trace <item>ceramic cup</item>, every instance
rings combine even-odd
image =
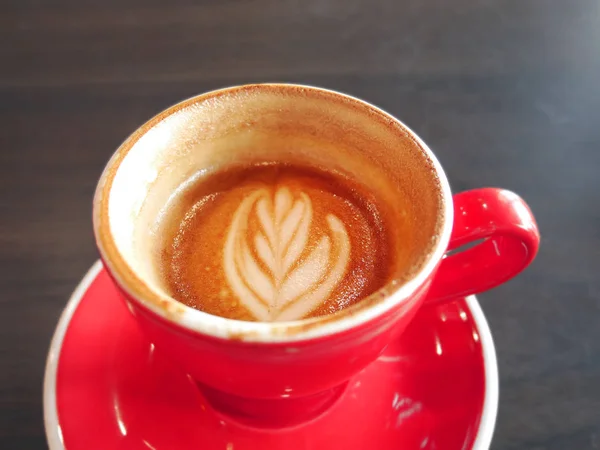
[[[281,84],[263,84],[227,88],[194,97],[169,108],[140,127],[118,148],[101,176],[94,200],[94,231],[101,258],[133,315],[152,343],[190,375],[211,405],[218,411],[251,426],[286,427],[314,418],[329,408],[343,393],[348,380],[376,359],[390,341],[399,335],[422,305],[477,293],[503,283],[524,269],[533,260],[539,245],[539,232],[529,208],[514,192],[491,188],[477,189],[452,196],[444,171],[427,145],[400,121],[368,103],[342,94],[312,87]],[[408,200],[412,219],[420,224],[415,241],[422,249],[418,268],[401,280],[397,278],[361,302],[332,315],[291,322],[262,323],[237,321],[211,315],[187,307],[170,297],[161,284],[150,249],[153,225],[173,190],[196,172],[231,163],[281,158],[330,165],[359,178],[370,164],[382,167],[397,183],[385,191],[389,201],[402,197]],[[477,243],[462,251],[446,253],[470,243]]]

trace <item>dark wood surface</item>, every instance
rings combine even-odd
[[[502,287],[479,296],[496,341],[501,381],[499,415],[492,449],[600,449],[600,5],[594,0],[371,0],[239,0],[166,2],[154,0],[96,2],[80,0],[54,1],[10,0],[0,6],[0,449],[45,448],[41,387],[46,354],[57,319],[74,286],[97,257],[90,224],[91,199],[96,181],[107,159],[125,137],[146,119],[178,100],[216,87],[256,81],[294,81],[340,90],[373,102],[405,121],[425,139],[440,158],[455,191],[488,185],[507,187],[523,195],[537,216],[543,239],[539,257],[527,272]]]

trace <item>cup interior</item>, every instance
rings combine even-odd
[[[113,276],[132,297],[171,318],[185,316],[192,321],[209,321],[208,315],[179,304],[169,295],[156,264],[161,219],[181,190],[202,175],[236,165],[279,162],[306,165],[344,174],[369,189],[385,206],[397,263],[391,270],[390,282],[379,292],[334,316],[342,317],[350,309],[367,307],[388,297],[415,278],[439,252],[449,234],[448,218],[449,188],[438,163],[422,142],[400,122],[378,109],[357,99],[321,89],[290,85],[249,85],[215,91],[189,99],[162,112],[133,133],[119,148],[105,169],[97,189],[94,205],[94,228],[99,249]]]

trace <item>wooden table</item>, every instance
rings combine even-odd
[[[372,0],[281,0],[161,1],[7,0],[0,7],[0,363],[0,449],[45,448],[41,390],[46,351],[58,317],[74,286],[97,257],[90,224],[91,197],[99,174],[112,152],[131,131],[157,112],[182,98],[221,86],[258,81],[285,81],[312,84],[347,92],[378,105],[405,121],[431,145],[443,164],[455,191],[486,185],[508,187],[526,198],[537,217],[544,240],[537,260],[524,275],[480,297],[496,340],[500,375],[500,408],[492,449],[600,449],[600,6],[596,0]]]

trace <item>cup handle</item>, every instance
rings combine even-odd
[[[443,257],[426,299],[429,304],[477,293],[490,289],[515,276],[529,265],[538,251],[540,236],[536,222],[527,204],[515,193],[505,190],[493,188],[481,188],[460,193],[453,196],[454,210],[454,223],[447,254]],[[475,246],[456,253],[451,253],[460,247],[480,240],[484,240]]]

